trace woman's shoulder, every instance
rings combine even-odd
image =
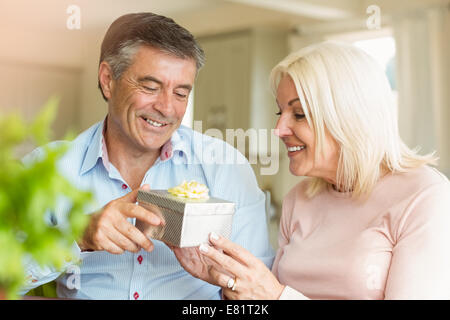
[[[398,173],[393,173],[386,181],[386,185],[392,188],[396,188],[403,189],[409,194],[419,193],[420,192],[426,190],[431,187],[435,188],[440,186],[447,189],[450,185],[448,178],[442,173],[435,168],[425,165],[418,168],[413,169],[406,172]]]
[[[436,201],[436,198],[450,198],[450,183],[447,177],[436,169],[429,166],[423,166],[418,168],[412,169],[405,172],[395,172],[387,175],[380,180],[371,196],[371,202],[378,206],[382,204],[383,207],[396,208],[398,212],[403,212],[405,208],[412,204],[417,205],[431,197]]]

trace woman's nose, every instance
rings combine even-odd
[[[278,121],[274,131],[274,134],[281,138],[284,137],[289,136],[293,134],[293,132],[288,126],[286,121],[283,121],[280,117],[279,121]]]

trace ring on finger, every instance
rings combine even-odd
[[[230,277],[227,283],[227,288],[232,289],[234,291],[233,289],[235,285],[235,279],[231,277]]]
[[[237,278],[234,282],[234,283],[231,289],[233,291],[235,291],[236,288]]]

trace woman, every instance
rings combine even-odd
[[[388,81],[380,67],[364,52],[350,45],[325,42],[291,54],[278,64],[271,73],[271,80],[279,109],[277,127],[279,137],[286,145],[290,162],[289,169],[292,174],[307,177],[292,189],[284,199],[280,224],[279,247],[272,269],[268,269],[245,249],[222,237],[211,235],[210,244],[202,244],[197,252],[204,259],[194,264],[182,249],[173,249],[185,269],[195,276],[222,287],[224,296],[229,299],[450,299],[450,183],[446,177],[427,165],[436,163],[433,155],[422,156],[407,147],[399,137],[396,112],[391,100],[391,93]],[[212,260],[213,267],[206,266],[207,259]]]

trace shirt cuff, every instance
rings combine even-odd
[[[311,300],[298,291],[286,285],[279,298],[279,300]]]

